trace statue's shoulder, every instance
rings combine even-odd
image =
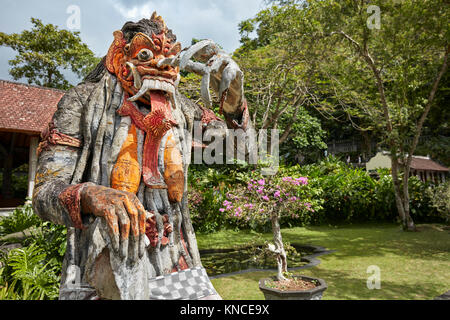
[[[101,83],[83,82],[76,86],[69,89],[61,99],[58,105],[58,109],[73,108],[77,105],[79,105],[82,107],[85,105],[91,96],[95,89],[102,85]]]
[[[190,99],[185,95],[178,90],[177,91],[177,99],[182,108],[184,114],[188,115],[193,119],[198,119],[200,115],[201,118],[202,111],[201,107],[196,103]]]
[[[87,104],[92,95],[95,94],[104,87],[105,81],[109,78],[116,80],[114,75],[111,75],[104,66],[104,61],[102,60],[90,74],[80,83],[66,92],[65,96],[61,99],[60,103],[62,108],[67,104],[73,105],[74,101],[75,100],[83,106]]]
[[[109,75],[105,74],[105,77],[101,81],[95,82],[85,81],[67,91],[65,95],[61,99],[58,104],[58,107],[53,117],[53,123],[60,131],[71,136],[78,138],[81,133],[81,120],[87,109],[90,99],[95,96],[101,95],[104,90],[105,84],[105,80]]]

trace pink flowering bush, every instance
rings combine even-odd
[[[228,220],[233,220],[238,227],[252,227],[264,225],[270,222],[270,216],[275,211],[281,220],[288,221],[293,221],[300,220],[303,222],[312,220],[307,218],[313,216],[316,211],[321,209],[320,202],[316,199],[312,199],[309,195],[309,191],[308,178],[304,177],[295,178],[291,177],[275,178],[269,179],[253,179],[248,182],[246,186],[236,188],[231,192],[227,193],[227,198],[222,204],[222,208],[219,209],[220,213],[226,215]]]
[[[227,199],[223,203],[223,207],[219,210],[231,219],[235,220],[239,226],[243,226],[250,225],[255,222],[261,224],[270,221],[272,229],[274,244],[269,244],[267,249],[277,257],[278,272],[277,277],[278,281],[286,280],[285,275],[287,272],[287,259],[285,247],[282,238],[280,220],[286,217],[294,220],[300,218],[300,215],[313,215],[320,206],[310,198],[308,187],[308,179],[305,177],[294,178],[289,176],[280,178],[272,177],[267,180],[263,178],[257,180],[253,179],[248,182],[246,187],[238,188],[232,193],[227,193]]]

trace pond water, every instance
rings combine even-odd
[[[230,249],[208,250],[200,251],[201,259],[204,267],[210,277],[251,269],[277,269],[276,259],[271,255],[263,251],[261,246]],[[301,261],[302,257],[313,254],[313,249],[303,247],[302,245],[291,244],[295,249],[297,253],[295,254],[288,254],[288,268],[294,268],[306,265],[308,262]]]

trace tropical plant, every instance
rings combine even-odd
[[[18,208],[13,215],[0,221],[0,225],[4,233],[8,234],[29,229],[31,234],[20,242],[21,248],[15,249],[8,252],[0,251],[0,300],[8,299],[11,300],[52,300],[58,297],[60,275],[62,263],[66,248],[66,228],[62,226],[58,226],[51,223],[40,220],[33,212],[31,204],[27,203],[24,207]]]
[[[447,223],[450,221],[450,182],[446,182],[437,186],[436,188],[428,188],[427,192],[428,196],[432,199],[432,206],[437,210],[438,214],[444,218]]]
[[[21,206],[15,209],[11,215],[0,220],[0,236],[14,233],[19,232],[26,230],[31,227],[39,225],[40,221],[41,221],[38,216],[34,214],[31,203],[27,202],[24,206]]]
[[[35,300],[57,299],[58,295],[59,287],[58,265],[51,261],[46,261],[46,254],[44,250],[33,244],[31,246],[12,250],[2,258],[2,263],[5,266],[0,269],[0,300],[6,299]]]

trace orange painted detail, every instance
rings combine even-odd
[[[138,147],[137,130],[135,125],[131,125],[128,136],[123,146],[117,161],[113,169],[111,179],[111,187],[117,190],[129,192],[135,194],[138,192],[141,179],[141,172],[138,157]]]
[[[168,192],[170,202],[181,202],[183,197],[184,192],[185,180],[183,166],[182,156],[176,143],[172,135],[170,135],[166,143],[164,154],[164,167],[165,165],[164,180],[168,187]]]
[[[112,34],[114,35],[114,40],[110,47],[110,48],[107,54],[106,61],[106,66],[109,72],[114,74],[119,75],[121,70],[122,64],[124,57],[124,52],[123,50],[126,45],[126,41],[124,38],[122,31],[116,31]]]

